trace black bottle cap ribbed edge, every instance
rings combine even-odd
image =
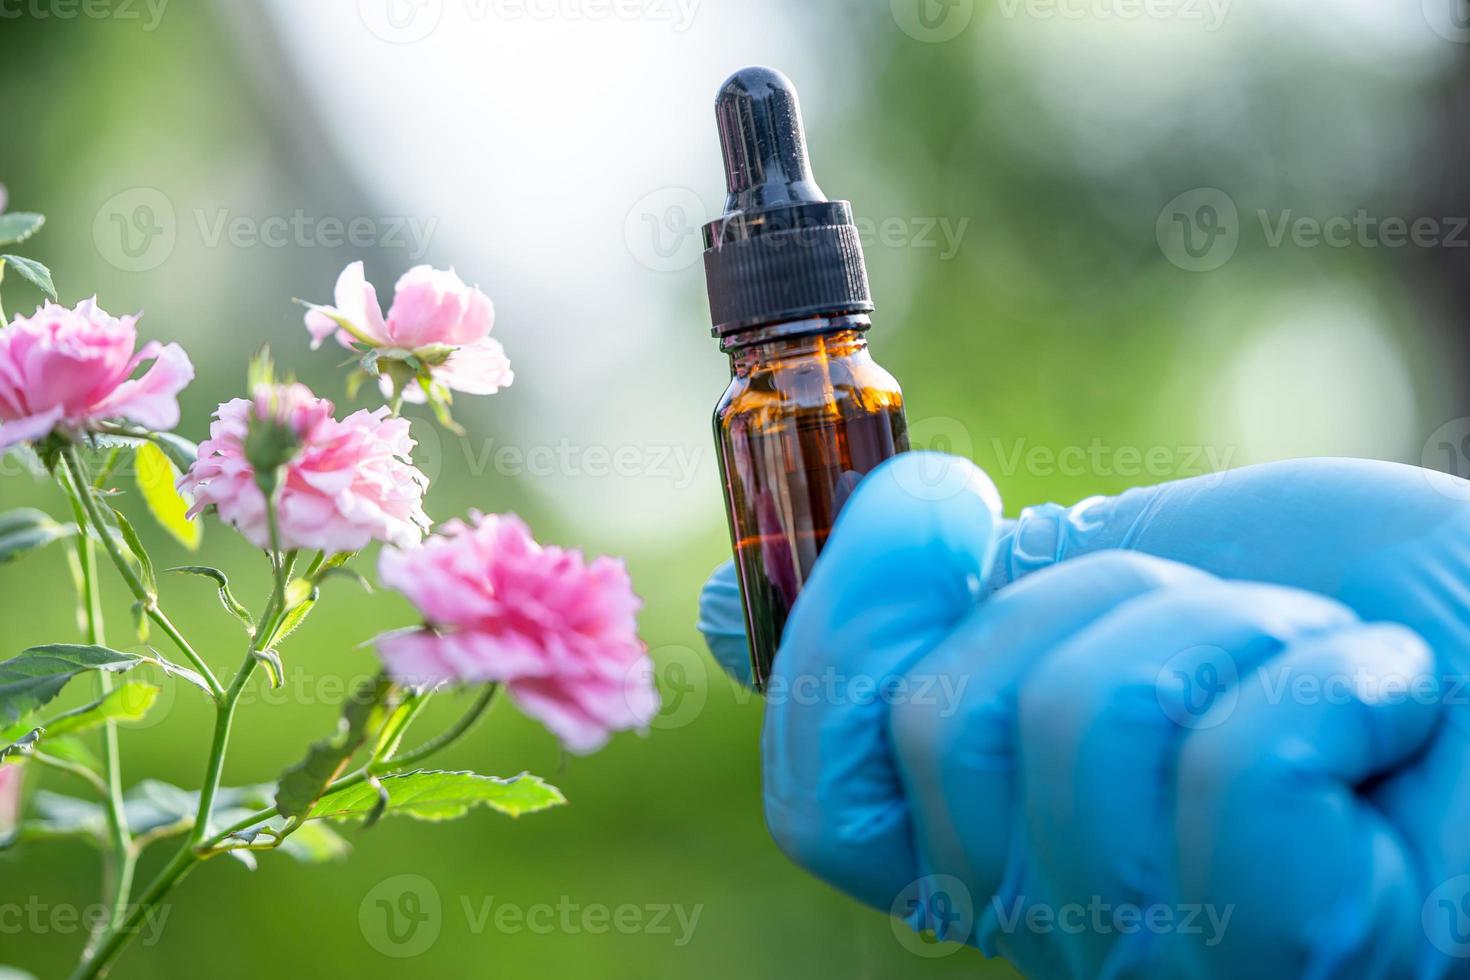
[[[847,201],[829,201],[812,176],[796,89],[786,76],[770,68],[750,67],[733,74],[721,88],[715,104],[726,173],[728,195],[724,215],[704,227],[706,279],[715,336],[722,337],[759,326],[813,316],[867,313],[874,310],[859,236]]]

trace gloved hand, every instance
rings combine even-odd
[[[1295,460],[1087,500],[1074,507],[1038,506],[1003,524],[994,485],[967,460],[912,452],[887,463],[859,485],[792,612],[773,668],[763,734],[765,809],[772,836],[795,861],[861,900],[1009,960],[1028,976],[1433,976],[1466,971],[1470,958],[1470,520],[1470,484],[1406,466],[1353,460]],[[700,624],[718,658],[737,676],[748,671],[736,582],[727,564],[705,586]]]

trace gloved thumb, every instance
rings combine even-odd
[[[751,686],[751,669],[742,602],[735,566],[733,560],[722,563],[708,579],[701,592],[698,628],[703,635],[715,659],[734,680],[746,687]]]

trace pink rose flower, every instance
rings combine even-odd
[[[0,842],[4,842],[19,826],[22,799],[23,769],[18,763],[9,765],[0,765]]]
[[[310,309],[304,319],[315,349],[333,335],[344,347],[366,344],[393,358],[416,357],[428,364],[433,381],[466,394],[489,395],[509,386],[515,378],[501,343],[488,336],[494,324],[494,304],[478,289],[466,286],[453,270],[436,270],[426,265],[412,268],[397,281],[393,302],[385,318],[373,286],[365,280],[364,265],[360,260],[344,268],[335,287],[335,306]],[[403,393],[408,401],[423,402],[426,396],[416,385],[407,385]],[[391,382],[385,375],[382,386],[390,393]]]
[[[376,644],[389,673],[402,682],[418,685],[502,682],[521,709],[546,725],[572,753],[586,754],[601,748],[613,731],[644,727],[660,708],[650,662],[637,633],[636,615],[641,605],[621,560],[602,557],[586,562],[580,552],[537,544],[519,517],[471,514],[469,523],[454,520],[413,550],[384,549],[378,566],[381,582],[405,594],[424,616],[427,626],[380,636]]]
[[[177,395],[194,379],[194,367],[180,345],[149,342],[137,350],[136,316],[114,317],[99,309],[93,297],[70,310],[48,302],[29,318],[17,316],[8,327],[0,327],[0,450],[46,437],[55,430],[72,437],[107,420],[130,422],[155,431],[171,430],[181,418]],[[132,377],[148,359],[154,362],[141,377]]]
[[[253,426],[277,426],[289,449],[277,492],[278,525],[283,549],[318,549],[331,554],[358,551],[374,539],[405,546],[417,544],[431,523],[421,506],[428,478],[411,463],[412,440],[407,419],[389,417],[388,409],[360,410],[338,423],[331,402],[316,397],[303,385],[260,385],[251,400],[236,399],[220,405],[210,429],[210,438],[200,445],[198,460],[179,481],[179,489],[192,496],[191,518],[214,505],[221,519],[237,528],[248,541],[265,550],[271,546],[265,498],[246,452],[246,439]]]

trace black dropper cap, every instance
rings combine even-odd
[[[728,192],[724,215],[704,227],[705,263],[714,335],[722,337],[768,324],[816,316],[869,313],[873,308],[859,236],[848,201],[829,201],[812,176],[796,89],[786,76],[770,68],[750,67],[733,74],[722,86],[715,104],[723,153]]]

